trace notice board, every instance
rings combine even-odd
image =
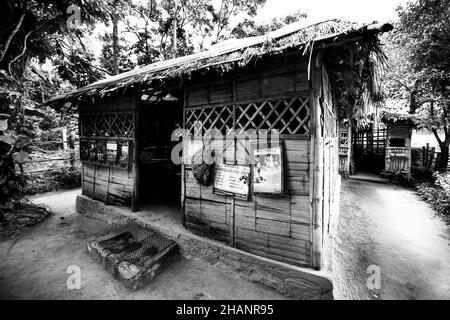
[[[284,191],[283,170],[283,154],[281,144],[270,148],[255,148],[253,151],[254,160],[253,173],[253,179],[252,184],[254,193],[271,194],[282,195]]]
[[[221,164],[216,166],[214,185],[214,193],[219,194],[227,194],[232,195],[238,198],[244,199],[248,199],[249,193],[249,182],[250,168],[251,167],[247,166]]]

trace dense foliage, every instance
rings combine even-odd
[[[404,7],[400,7],[398,11],[400,18],[393,33],[388,36],[385,42],[387,46],[391,63],[385,78],[387,98],[387,107],[389,111],[400,112],[405,112],[418,115],[417,120],[419,126],[426,128],[432,132],[437,140],[442,151],[438,166],[439,171],[447,168],[450,140],[450,5],[450,0],[418,0],[409,3]]]
[[[31,195],[59,190],[63,188],[72,188],[81,187],[81,169],[79,165],[72,167],[73,166],[65,167],[59,167],[43,172],[39,174],[25,174],[26,183],[22,186],[22,194],[27,195]]]
[[[61,129],[66,128],[70,135],[77,135],[77,117],[71,114],[61,115],[42,105],[47,99],[66,91],[84,86],[107,76],[132,69],[138,66],[198,51],[209,45],[229,37],[233,30],[231,20],[238,16],[247,17],[246,21],[251,21],[266,0],[176,0],[127,1],[123,0],[5,0],[0,3],[0,9],[4,17],[0,23],[0,121],[8,125],[0,129],[0,172],[1,206],[8,205],[8,199],[18,199],[23,194],[54,190],[58,184],[69,185],[78,185],[79,181],[76,177],[80,172],[75,169],[71,171],[58,168],[38,175],[28,174],[23,170],[30,158],[31,153],[45,154],[49,150],[58,150],[61,146]],[[263,27],[250,23],[246,30],[251,34],[279,27],[297,17],[294,15]],[[100,44],[101,52],[95,52],[88,43],[92,40]],[[73,26],[73,14],[79,10],[78,23]],[[104,30],[99,35],[98,30]]]
[[[429,203],[438,213],[442,215],[445,220],[450,223],[450,173],[435,173],[434,178],[434,182],[425,182],[420,184],[416,187],[417,191],[421,198]]]

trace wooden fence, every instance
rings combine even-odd
[[[32,159],[33,155],[36,155],[37,153],[30,154],[31,158],[30,160],[25,162],[22,166],[17,166],[22,174],[37,174],[54,170],[54,168],[51,164],[45,167],[45,163],[60,163],[65,161],[69,162],[70,166],[74,167],[80,162],[79,153],[79,143],[75,142],[74,149],[65,149],[68,150],[72,150],[67,154],[62,154],[61,150],[54,151],[50,151],[44,150],[40,148],[36,148],[38,152],[42,155],[42,158],[36,159]],[[62,141],[47,141],[38,144],[41,145],[49,143],[57,143],[62,145],[67,142],[60,140]],[[23,167],[27,167],[26,171]],[[39,168],[44,167],[46,168]]]

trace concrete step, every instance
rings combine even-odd
[[[119,281],[127,288],[131,290],[136,290],[143,287],[159,274],[165,270],[176,252],[176,243],[155,231],[139,227],[133,224],[127,224],[95,239],[90,240],[87,245],[87,249],[89,256],[102,265],[106,271]]]

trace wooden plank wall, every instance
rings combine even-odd
[[[91,198],[108,204],[125,205],[130,205],[133,192],[134,181],[133,166],[126,168],[113,167],[102,164],[98,164],[82,162],[82,194]],[[135,102],[136,100],[134,96],[126,96],[124,97],[106,98],[92,104],[81,105],[79,110],[80,114],[106,112],[104,113],[115,112],[127,112],[135,110]],[[85,138],[99,138],[97,137],[82,137]],[[129,152],[135,152],[130,149]],[[81,122],[80,126],[84,125]]]
[[[101,201],[108,204],[126,205],[130,204],[133,187],[133,180],[132,173],[125,169],[106,166],[102,166],[97,164],[83,163],[83,176],[82,193],[90,198]]]
[[[294,140],[284,139],[285,195],[281,197],[266,195],[252,195],[248,201],[235,199],[230,196],[217,195],[213,193],[213,186],[201,186],[193,176],[191,167],[187,166],[185,170],[185,226],[200,235],[227,243],[248,252],[301,266],[307,266],[310,262],[310,236],[311,222],[309,192],[309,155],[310,149],[309,140]]]
[[[271,59],[260,63],[255,67],[249,67],[226,75],[206,78],[207,77],[193,77],[192,81],[189,85],[187,92],[186,103],[188,108],[194,108],[207,105],[208,106],[233,103],[241,103],[259,101],[263,98],[272,98],[294,96],[300,93],[307,95],[309,89],[307,67],[309,62],[304,58],[294,55]],[[235,87],[231,86],[235,77]]]
[[[309,135],[282,135],[284,154],[284,182],[285,192],[284,196],[252,195],[248,201],[236,199],[230,196],[217,195],[213,193],[213,188],[202,186],[193,178],[191,167],[187,165],[184,172],[185,194],[184,200],[185,226],[197,234],[223,242],[242,250],[266,257],[300,266],[309,266],[311,258],[311,214],[310,191],[310,139]],[[194,108],[209,108],[214,105],[232,105],[264,99],[276,99],[289,96],[308,97],[309,93],[306,59],[290,56],[266,62],[254,68],[244,70],[219,79],[193,80],[186,94],[186,110]],[[236,159],[242,157],[239,153],[249,151],[237,148],[230,153],[237,152]],[[233,143],[230,148],[235,148]],[[219,162],[224,160],[219,157]]]
[[[339,137],[338,114],[337,104],[334,102],[331,89],[331,84],[324,66],[322,66],[322,107],[324,119],[323,127],[324,125],[323,164],[323,237],[322,237],[324,249],[330,240],[330,225],[332,216],[338,213],[339,205],[340,182],[339,167]]]

